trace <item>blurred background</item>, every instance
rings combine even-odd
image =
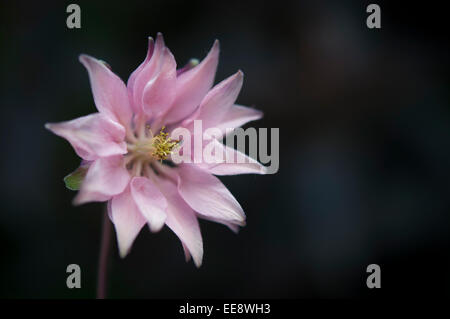
[[[120,259],[114,241],[109,271],[109,298],[341,298],[423,296],[450,296],[450,131],[448,39],[445,10],[429,2],[416,6],[410,1],[374,1],[381,6],[381,30],[367,29],[366,24],[368,1],[194,1],[147,0],[143,1],[3,1],[1,5],[1,155],[0,272],[0,298],[95,298],[97,262],[101,234],[102,204],[88,204],[77,208],[71,205],[75,193],[64,188],[63,177],[79,166],[79,159],[68,143],[44,129],[44,123],[69,120],[95,111],[87,74],[77,58],[82,52],[107,61],[124,81],[144,59],[148,37],[162,32],[179,65],[184,65],[191,57],[203,59],[216,38],[221,41],[221,54],[216,82],[242,68],[246,81],[237,102],[264,110],[265,117],[249,126],[280,128],[280,170],[276,175],[262,176],[247,175],[221,178],[246,211],[248,225],[236,236],[224,226],[201,220],[205,252],[203,266],[197,270],[192,262],[186,265],[180,241],[167,227],[155,235],[144,228],[126,259]],[[66,266],[72,262],[81,266],[83,288],[70,290],[66,286]],[[366,288],[366,266],[373,263],[381,265],[381,289]],[[73,2],[81,6],[81,29],[68,29],[66,7]]]

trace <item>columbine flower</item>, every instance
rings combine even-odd
[[[86,55],[80,55],[80,61],[88,71],[94,99],[98,112],[69,121],[45,125],[52,132],[68,140],[76,152],[83,160],[81,166],[72,176],[81,183],[74,204],[101,201],[107,201],[108,212],[116,230],[120,255],[124,257],[129,251],[136,237],[144,225],[148,224],[151,232],[157,232],[166,224],[181,240],[188,261],[191,255],[197,267],[202,264],[203,246],[198,217],[224,224],[235,231],[245,224],[245,215],[239,203],[215,175],[229,175],[247,173],[265,173],[264,166],[233,149],[219,143],[225,153],[248,158],[247,163],[182,163],[175,166],[171,161],[171,153],[182,143],[169,137],[174,128],[183,127],[193,132],[193,120],[202,120],[204,130],[213,127],[221,129],[238,127],[249,121],[262,118],[261,112],[234,103],[242,86],[243,76],[241,70],[212,88],[218,62],[219,44],[217,40],[201,64],[193,60],[177,71],[175,59],[164,43],[162,35],[158,34],[156,41],[149,39],[148,52],[144,61],[131,75],[126,86],[106,63]],[[79,185],[72,185],[75,190]]]

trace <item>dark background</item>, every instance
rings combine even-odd
[[[221,178],[246,210],[248,224],[237,236],[221,225],[201,221],[205,252],[203,266],[197,270],[192,262],[186,265],[179,239],[167,228],[154,235],[145,228],[138,237],[129,256],[121,261],[114,244],[110,267],[109,296],[113,298],[265,298],[411,296],[415,297],[450,296],[450,131],[448,37],[446,30],[446,12],[439,2],[376,1],[381,7],[382,30],[368,29],[365,24],[368,1],[146,1],[73,1],[81,6],[82,29],[66,28],[66,6],[72,2],[54,1],[3,1],[1,7],[1,129],[0,298],[93,298],[95,294],[97,262],[101,227],[102,205],[95,203],[73,208],[71,201],[75,194],[64,187],[62,178],[78,166],[79,160],[68,143],[44,129],[44,123],[67,120],[94,112],[95,108],[86,71],[78,61],[78,54],[86,53],[107,61],[124,81],[145,57],[148,36],[161,32],[180,66],[192,57],[203,58],[216,38],[221,41],[221,55],[216,82],[242,69],[245,74],[244,87],[238,99],[239,104],[252,105],[265,112],[265,119],[249,124],[255,127],[280,127],[280,170],[276,175],[264,176],[245,175]],[[82,271],[82,289],[69,290],[66,286],[66,266],[72,263],[80,264]],[[382,289],[370,290],[366,287],[366,266],[373,263],[381,265]]]

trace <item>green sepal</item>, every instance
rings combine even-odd
[[[64,182],[66,187],[71,190],[76,191],[80,189],[81,184],[83,181],[88,169],[88,167],[84,166],[80,166],[79,168],[65,177],[64,178]]]

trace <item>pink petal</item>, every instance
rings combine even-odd
[[[167,199],[168,205],[166,212],[167,216],[166,223],[169,228],[178,236],[182,243],[184,248],[190,253],[196,266],[200,267],[202,263],[203,251],[203,244],[199,224],[195,213],[181,197],[178,192],[176,185],[171,181],[157,176],[158,184],[162,192]],[[188,256],[185,250],[186,257],[188,260]]]
[[[187,262],[189,262],[191,258],[191,256],[189,250],[185,244],[183,242],[182,245],[185,256],[186,263]]]
[[[221,120],[221,121],[216,127],[223,131],[225,135],[227,129],[233,129],[241,126],[251,121],[257,120],[263,117],[263,112],[260,111],[253,108],[243,106],[236,104],[234,104]]]
[[[127,83],[128,94],[130,99],[130,103],[134,113],[139,113],[138,105],[135,105],[134,101],[133,100],[133,91],[135,82],[137,77],[141,72],[150,60],[153,54],[154,46],[154,41],[152,37],[149,37],[148,41],[148,48],[146,58],[130,76]]]
[[[141,70],[136,76],[133,83],[132,91],[133,103],[135,111],[138,115],[142,112],[142,102],[145,86],[157,75],[161,65],[163,54],[165,47],[164,40],[162,34],[158,33],[152,54],[152,55],[148,62],[143,66]]]
[[[147,83],[144,89],[142,98],[143,110],[149,117],[158,117],[165,113],[170,107],[175,98],[176,70],[176,63],[174,58],[168,48],[164,48],[160,69],[157,75]]]
[[[187,126],[195,120],[202,120],[202,126],[204,130],[211,127],[214,127],[219,124],[232,107],[237,98],[243,82],[243,73],[240,71],[224,80],[212,88],[205,97],[196,111],[191,117],[183,122],[183,125]]]
[[[229,223],[243,226],[245,223],[245,215],[240,205],[237,201],[221,181],[216,177],[192,164],[180,164],[178,170],[179,177],[178,182],[178,190],[181,196],[193,210],[211,220],[219,222],[225,221]]]
[[[215,139],[207,142],[209,143],[214,143],[214,149],[222,149],[217,155],[213,150],[214,163],[209,163],[203,162],[196,165],[212,174],[217,175],[226,175],[249,174],[266,174],[266,168],[256,160],[233,148],[227,146]]]
[[[151,232],[158,232],[164,225],[166,218],[166,213],[167,203],[165,198],[155,184],[150,179],[143,177],[134,177],[130,183],[132,196],[140,212],[147,219]]]
[[[124,191],[125,187],[128,185],[130,178],[129,174],[125,166],[123,156],[119,155],[107,157],[97,159],[91,164],[79,191],[73,202],[77,205],[89,202],[98,201],[105,201],[109,199],[113,196],[119,194]]]
[[[181,120],[193,112],[199,105],[202,100],[213,85],[215,75],[218,63],[219,53],[219,42],[216,40],[208,54],[199,65],[189,70],[181,73],[177,78],[176,90],[177,94],[176,98],[172,107],[165,118],[167,123],[174,123]]]
[[[80,55],[79,60],[86,68],[88,72],[95,103],[99,111],[112,119],[121,123],[127,128],[131,122],[132,112],[130,105],[126,87],[122,80],[116,75],[101,61],[87,55]]]
[[[117,236],[117,240],[119,249],[119,253],[122,258],[127,255],[135,239],[144,225],[146,224],[147,220],[142,215],[135,202],[131,193],[130,187],[127,187],[122,193],[113,197],[109,205],[109,212],[111,220],[114,224]]]
[[[113,155],[123,154],[127,153],[127,147],[124,141],[125,134],[125,130],[123,126],[117,123],[101,113],[96,113],[69,121],[57,123],[49,123],[44,126],[55,134],[68,140],[79,156],[85,160],[93,160],[99,157],[105,157]]]

